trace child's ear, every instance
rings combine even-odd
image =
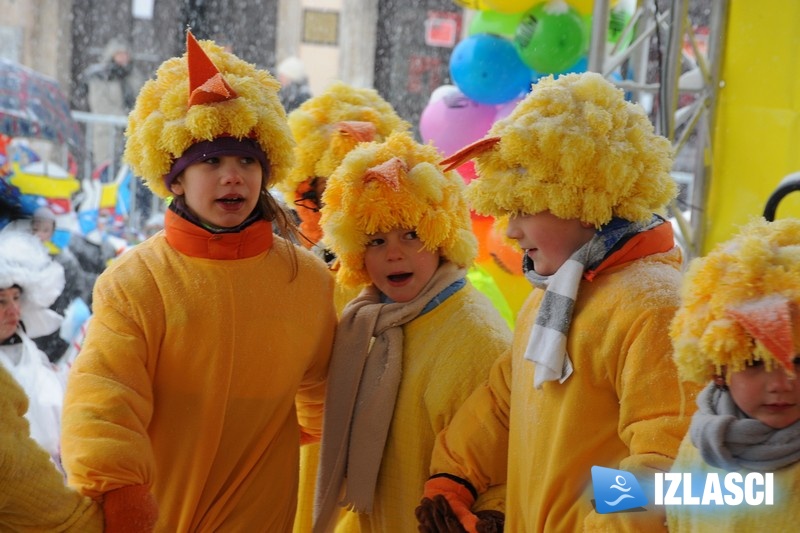
[[[589,222],[585,222],[581,221],[581,223],[580,223],[583,228],[588,229],[590,228],[595,229],[594,224]]]
[[[178,196],[183,195],[185,191],[182,185],[181,181],[181,177],[178,177],[171,183],[169,189],[174,195]]]

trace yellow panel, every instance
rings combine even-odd
[[[70,199],[74,193],[80,189],[80,185],[78,181],[73,178],[59,178],[34,174],[29,174],[22,172],[18,165],[14,165],[14,172],[8,181],[18,188],[22,194],[37,195],[57,199]]]
[[[767,200],[783,177],[800,169],[800,50],[800,3],[793,0],[771,0],[764,2],[731,0],[721,71],[722,84],[718,92],[712,173],[705,219],[706,236],[704,254],[715,244],[731,237],[741,225],[762,213]],[[790,194],[780,204],[776,217],[800,216],[800,199]]]
[[[100,208],[112,208],[116,206],[118,186],[115,182],[111,184],[104,184],[101,189]]]

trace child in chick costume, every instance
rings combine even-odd
[[[93,315],[82,350],[71,369],[64,412],[63,453],[70,484],[102,503],[107,531],[291,531],[296,505],[300,444],[320,438],[325,383],[335,324],[332,279],[323,261],[272,232],[274,223],[285,233],[287,219],[267,189],[283,180],[291,166],[293,143],[278,95],[279,83],[266,71],[258,70],[210,41],[197,42],[189,32],[185,56],[167,60],[141,90],[128,122],[125,159],[159,197],[175,196],[166,213],[165,229],[121,256],[96,282]]]
[[[326,246],[319,224],[322,194],[327,180],[348,152],[360,142],[382,141],[392,132],[407,131],[411,126],[398,116],[393,108],[374,89],[358,88],[337,81],[333,83],[322,93],[306,101],[288,115],[289,127],[296,142],[295,153],[295,164],[284,181],[278,187],[288,202],[293,202],[300,220],[301,243],[328,261],[333,260]]]
[[[408,133],[395,133],[383,143],[363,144],[351,151],[329,179],[323,198],[322,227],[328,243],[338,259],[337,281],[346,286],[367,286],[343,311],[337,331],[327,395],[313,531],[328,531],[340,504],[358,513],[360,532],[412,531],[416,526],[413,514],[419,491],[428,476],[429,457],[436,435],[448,424],[457,407],[483,379],[494,359],[509,347],[511,333],[491,303],[466,280],[466,271],[476,255],[476,240],[471,231],[468,206],[462,196],[463,184],[456,172],[443,173],[437,164],[440,157],[434,147],[418,145]],[[497,487],[475,509],[485,509],[489,521],[502,506],[504,487]]]
[[[322,205],[322,196],[327,180],[348,152],[361,142],[382,141],[393,131],[408,131],[410,125],[399,117],[391,106],[373,89],[353,87],[338,81],[333,83],[322,93],[309,99],[288,115],[288,124],[297,144],[294,151],[296,163],[279,187],[285,198],[292,200],[300,221],[300,243],[326,261],[334,269],[336,256],[328,249],[319,224]],[[319,443],[302,447],[301,454],[298,505],[294,528],[295,533],[305,533],[311,530],[313,514],[313,504],[318,465]],[[337,313],[359,293],[361,287],[346,287],[336,284],[334,302]]]
[[[673,240],[672,226],[660,216],[677,189],[670,176],[670,141],[655,134],[645,112],[597,73],[544,77],[507,118],[496,122],[486,137],[448,159],[450,167],[474,156],[478,175],[466,192],[476,212],[506,219],[508,236],[524,250],[524,269],[534,288],[519,314],[512,349],[493,365],[487,384],[474,391],[436,442],[423,500],[417,511],[422,531],[435,531],[438,522],[456,519],[469,531],[475,531],[475,518],[469,510],[475,495],[507,480],[506,531],[518,532],[602,530],[607,531],[663,531],[664,512],[597,514],[592,505],[591,467],[597,465],[645,474],[669,469],[690,419],[681,415],[682,395],[671,353],[668,326],[678,304],[681,256]]]
[[[773,473],[773,505],[725,505],[711,501],[707,505],[667,506],[669,529],[676,532],[763,531],[790,531],[796,528],[800,518],[797,502],[800,495],[800,387],[797,376],[800,366],[800,221],[790,218],[768,223],[762,219],[751,222],[729,241],[719,245],[705,257],[693,260],[684,280],[682,304],[671,326],[675,360],[682,378],[707,385],[697,399],[698,408],[673,466],[673,471],[693,474],[694,496],[703,495],[707,474],[715,474],[724,488],[723,478],[730,472],[739,473],[744,480],[750,472]],[[763,495],[766,487],[757,485],[756,490]]]

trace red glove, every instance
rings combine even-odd
[[[468,533],[479,533],[476,526],[480,519],[472,513],[471,508],[476,498],[476,494],[465,485],[448,477],[438,476],[430,479],[425,483],[423,499],[416,513],[420,527],[420,531],[443,531],[458,532],[458,524]],[[450,512],[458,522],[454,524]]]
[[[103,496],[103,508],[106,533],[149,533],[153,531],[158,515],[157,503],[146,485],[133,485],[110,491]]]

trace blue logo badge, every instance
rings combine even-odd
[[[595,500],[595,508],[598,513],[603,514],[627,510],[647,505],[648,500],[635,477],[630,472],[597,466],[592,466],[591,470],[593,489]]]

